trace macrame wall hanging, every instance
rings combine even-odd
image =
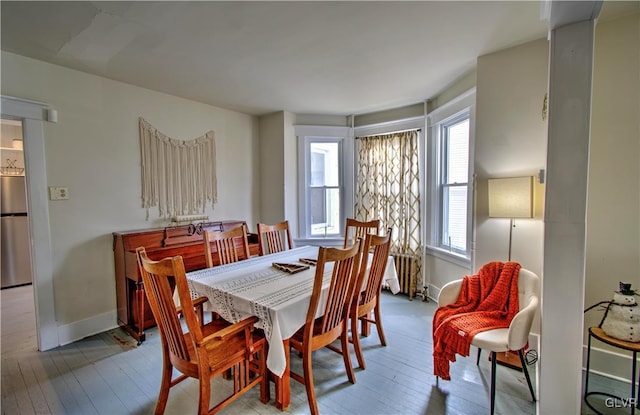
[[[203,136],[190,140],[179,140],[168,137],[159,131],[142,118],[139,118],[139,123],[142,166],[142,203],[147,212],[147,220],[149,215],[149,208],[158,206],[160,217],[168,217],[180,215],[190,215],[204,212],[207,202],[210,202],[212,207],[217,201],[217,190],[215,136],[213,131],[209,131]]]

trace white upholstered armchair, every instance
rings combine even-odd
[[[519,311],[512,320],[509,327],[484,331],[475,335],[471,343],[478,348],[478,354],[477,363],[479,363],[481,349],[491,351],[491,414],[494,414],[495,399],[496,353],[517,350],[532,398],[535,402],[535,395],[522,349],[527,345],[530,330],[539,302],[539,277],[531,271],[521,268],[519,272],[518,283]],[[462,279],[447,283],[442,288],[438,297],[438,306],[442,307],[456,302],[461,288]]]

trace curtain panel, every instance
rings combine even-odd
[[[369,220],[380,218],[383,231],[388,227],[393,227],[391,252],[402,254],[411,254],[421,258],[421,229],[418,130],[413,130],[382,135],[359,137],[357,141],[357,178],[355,200],[355,215],[358,220]]]

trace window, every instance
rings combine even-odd
[[[308,174],[310,178],[308,186],[310,217],[310,237],[323,237],[340,234],[340,219],[341,215],[340,202],[341,187],[340,182],[341,173],[340,162],[340,143],[332,141],[326,142],[310,141],[309,146],[310,161]]]
[[[470,261],[471,252],[472,206],[472,185],[470,181],[472,165],[473,132],[475,91],[473,89],[428,115],[429,121],[430,138],[428,144],[427,157],[429,169],[428,190],[430,197],[430,205],[427,210],[430,217],[429,223],[428,242],[429,251],[436,255],[447,255],[455,261],[460,260],[462,265]]]
[[[440,246],[458,253],[465,253],[467,246],[467,209],[469,142],[469,117],[467,112],[450,121],[440,124],[441,171],[439,183],[441,204],[440,205],[441,214],[440,229]]]
[[[299,175],[302,179],[299,183],[299,239],[315,239],[319,238],[341,240],[346,216],[345,206],[352,206],[353,202],[353,166],[353,142],[349,127],[296,126],[296,133],[299,145]]]

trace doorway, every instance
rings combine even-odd
[[[52,349],[60,345],[57,325],[55,316],[51,248],[51,241],[47,189],[44,136],[44,126],[47,104],[40,102],[5,96],[1,96],[1,119],[18,120],[22,122],[24,167],[30,173],[26,176],[28,222],[30,229],[32,284],[32,296],[34,305],[37,348],[41,351]]]
[[[37,344],[31,263],[30,234],[26,192],[26,172],[24,158],[22,120],[4,119],[0,120],[0,149],[2,156],[0,163],[0,195],[1,205],[0,212],[1,226],[0,230],[1,268],[0,276],[2,293],[2,346],[3,354],[16,350],[37,350]]]

